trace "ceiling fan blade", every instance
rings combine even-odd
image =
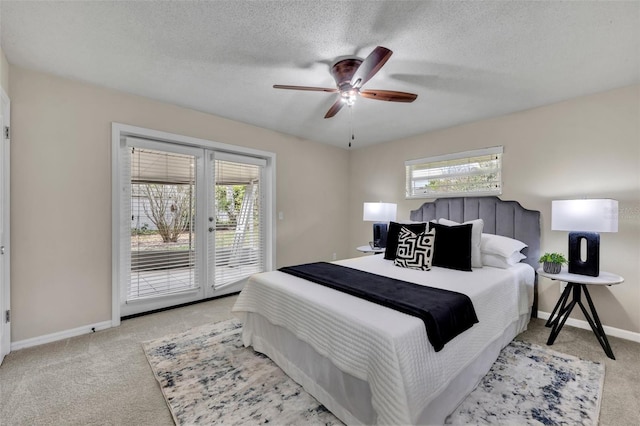
[[[303,86],[281,85],[273,85],[273,88],[280,89],[300,90],[307,91],[319,91],[333,93],[337,92],[339,90],[336,88],[325,88],[317,87]]]
[[[418,95],[416,94],[404,92],[383,90],[360,90],[360,96],[370,99],[395,102],[404,102],[408,103],[412,102],[416,99]]]
[[[341,96],[338,96],[338,98],[336,101],[327,112],[324,118],[326,119],[335,116],[344,105],[344,103]]]
[[[377,73],[390,57],[393,52],[385,47],[379,46],[374,49],[374,50],[360,65],[352,77],[350,83],[353,88],[360,88]]]

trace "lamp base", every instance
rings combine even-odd
[[[591,276],[599,276],[599,251],[600,237],[598,233],[592,232],[569,232],[568,259],[568,273]],[[581,244],[583,239],[586,244],[586,259],[582,262],[581,255]]]
[[[387,223],[373,223],[373,248],[385,248],[387,241]]]

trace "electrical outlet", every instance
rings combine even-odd
[[[334,260],[334,262],[337,258],[337,254],[334,252],[332,255],[332,260]]]

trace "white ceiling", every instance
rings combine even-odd
[[[356,147],[388,141],[640,82],[640,2],[476,1],[413,2],[409,1],[334,1],[82,2],[28,2],[0,1],[1,44],[9,63],[175,104],[312,140],[346,147],[353,124]],[[365,89],[385,89],[418,93],[418,100],[409,104],[384,102],[361,98],[353,108],[352,121],[347,107],[331,120],[322,118],[335,99],[336,94],[272,89],[273,84],[335,87],[328,68],[337,56],[350,55],[367,56],[377,44],[395,52],[379,73],[365,85]]]

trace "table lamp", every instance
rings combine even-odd
[[[373,244],[372,248],[386,248],[388,222],[396,220],[397,205],[393,203],[373,202],[365,202],[363,208],[363,221],[374,221],[373,228]]]
[[[599,258],[600,232],[618,232],[618,201],[610,199],[580,199],[576,200],[552,200],[552,221],[551,230],[569,231],[568,254],[568,272],[581,275],[594,276],[599,276]],[[581,251],[583,240],[586,248],[586,258],[582,260]]]

